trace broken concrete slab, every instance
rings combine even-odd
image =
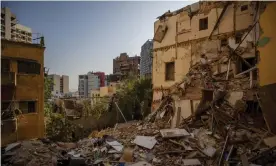
[[[113,147],[116,151],[121,152],[124,146],[117,141],[109,141],[111,142],[107,141],[106,142],[107,144]]]
[[[201,165],[201,162],[197,159],[183,159],[183,165],[186,166],[199,165]]]
[[[163,138],[170,138],[179,137],[188,136],[191,134],[189,133],[184,129],[181,129],[175,128],[173,129],[164,129],[160,130],[160,132]]]
[[[265,144],[271,148],[276,146],[276,136],[272,136],[274,137],[268,137],[264,139],[263,140]]]
[[[21,143],[17,142],[16,143],[12,143],[6,146],[5,151],[6,152],[7,152],[14,149],[19,148],[21,145]]]
[[[203,150],[204,154],[205,154],[210,157],[213,157],[216,152],[216,149],[210,146],[207,147]]]
[[[133,142],[138,145],[144,147],[148,149],[152,149],[157,142],[155,138],[156,137],[142,136],[136,136],[135,140]]]
[[[237,101],[242,99],[244,94],[242,91],[233,91],[232,93],[231,91],[229,95],[228,95],[226,100],[233,106],[235,106],[235,105]]]

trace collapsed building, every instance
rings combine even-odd
[[[270,21],[275,13],[275,3],[245,2],[203,2],[198,2],[173,12],[168,11],[158,18],[154,25],[153,64],[152,74],[153,90],[153,97],[152,110],[155,111],[159,109],[165,96],[170,95],[173,99],[172,106],[174,111],[174,115],[171,121],[171,127],[176,127],[180,125],[180,121],[203,110],[207,103],[213,101],[217,91],[227,91],[225,99],[232,108],[236,110],[241,106],[245,112],[263,112],[264,118],[269,131],[276,133],[276,125],[271,117],[275,117],[275,99],[273,99],[273,91],[275,91],[275,71],[272,62],[275,57],[268,53],[273,51],[273,41],[269,40],[274,36],[272,28],[275,24]]]

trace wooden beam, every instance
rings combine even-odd
[[[213,29],[210,34],[208,39],[210,39],[213,33],[217,28],[226,10],[230,3],[229,0],[224,7],[215,25]]]

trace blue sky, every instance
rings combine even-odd
[[[77,89],[78,85],[78,75],[87,73],[89,71],[102,71],[108,74],[112,73],[113,66],[113,59],[123,52],[127,52],[131,56],[140,55],[141,46],[145,43],[147,39],[152,39],[154,34],[153,27],[157,17],[161,15],[168,10],[172,11],[193,3],[190,1],[183,1],[169,2],[159,1],[147,2],[143,1],[139,2],[49,2],[2,2],[2,7],[9,7],[14,14],[16,14],[19,23],[31,27],[34,33],[42,33],[45,38],[46,49],[45,54],[45,62],[44,66],[50,68],[50,73],[69,75],[69,85],[70,89]]]

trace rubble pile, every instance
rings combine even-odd
[[[131,165],[135,166],[154,165],[221,165],[225,164],[234,165],[240,164],[245,165],[253,164],[262,165],[267,165],[275,162],[276,156],[276,136],[265,130],[255,128],[234,118],[223,109],[217,109],[219,103],[223,107],[225,106],[218,102],[213,102],[212,108],[196,116],[192,116],[183,120],[179,128],[169,128],[168,120],[171,114],[164,113],[169,111],[165,109],[161,109],[153,116],[144,121],[137,121],[120,124],[116,124],[114,128],[110,128],[97,132],[92,132],[90,136],[75,143],[55,142],[45,139],[29,140],[11,144],[2,149],[2,164],[5,165],[121,165]],[[165,121],[161,126],[160,121]]]

